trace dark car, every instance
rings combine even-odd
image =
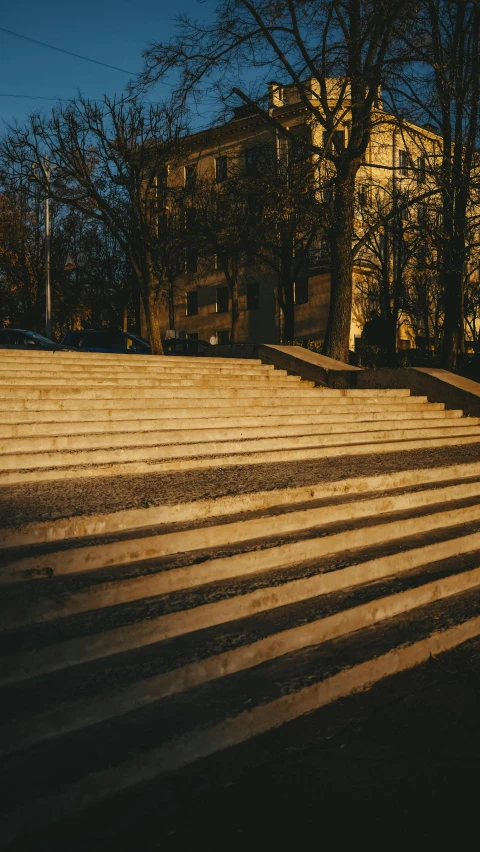
[[[151,354],[151,350],[149,344],[141,338],[133,334],[121,331],[99,330],[82,330],[80,331],[71,331],[66,333],[62,341],[63,346],[81,351],[105,353],[132,354]]]
[[[162,343],[165,356],[166,355],[191,356],[201,356],[206,355],[211,348],[209,343],[202,340],[187,338],[174,338],[170,339],[165,339]]]
[[[21,349],[36,350],[40,349],[47,350],[64,350],[66,346],[57,344],[53,341],[41,335],[31,331],[22,329],[6,328],[0,328],[0,348],[11,349]]]

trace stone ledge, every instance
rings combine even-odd
[[[277,368],[287,370],[289,374],[300,376],[304,380],[313,381],[318,385],[326,386],[334,388],[348,388],[357,386],[357,374],[363,372],[360,368],[338,361],[301,347],[297,346],[269,345],[265,344],[257,347],[257,355],[264,363],[273,364]]]
[[[480,416],[480,384],[471,380],[442,369],[422,368],[393,369],[382,368],[377,370],[363,370],[357,377],[357,386],[363,388],[409,388],[413,395],[427,395],[429,402],[444,402],[447,409],[462,409],[465,415]]]

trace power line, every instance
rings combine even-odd
[[[54,101],[61,100],[65,99],[52,97],[42,96],[34,96],[22,94],[6,93],[0,93],[0,97],[22,98],[26,99],[37,100],[41,99],[46,100]]]
[[[18,33],[0,26],[0,31],[1,31],[19,38],[68,55],[105,67],[125,73],[131,76],[136,76],[135,72],[132,72],[120,67],[111,65],[89,57],[72,52],[30,37]]]

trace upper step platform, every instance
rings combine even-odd
[[[37,350],[33,352],[28,350],[4,349],[0,351],[0,363],[4,360],[32,361],[37,359],[43,363],[48,361],[59,360],[67,362],[92,363],[96,362],[103,363],[107,361],[111,363],[116,362],[123,364],[131,360],[142,365],[155,364],[166,366],[177,363],[188,365],[201,364],[207,362],[213,364],[229,365],[236,367],[248,365],[262,368],[273,369],[272,365],[264,365],[260,359],[252,359],[213,357],[171,356],[133,355],[113,353],[98,353],[94,352]]]

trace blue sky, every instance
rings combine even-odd
[[[175,3],[162,0],[85,0],[75,3],[67,3],[63,0],[28,1],[15,4],[2,4],[0,26],[24,35],[137,73],[142,65],[141,52],[148,43],[167,39],[173,32],[174,16],[182,11],[203,19],[213,7],[213,3],[199,5],[193,0],[179,0]],[[104,93],[111,95],[122,92],[129,79],[128,75],[56,52],[0,31],[0,130],[4,122],[21,121],[34,109],[50,109],[54,104],[54,100],[32,100],[22,96],[57,98],[74,97],[78,89],[91,98],[99,98]]]

